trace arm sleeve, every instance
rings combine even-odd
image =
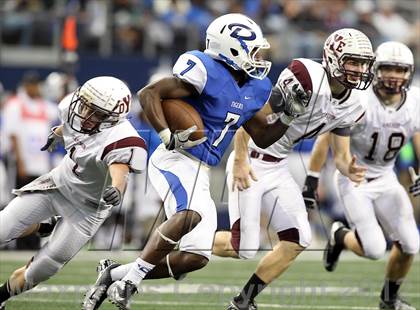
[[[207,71],[202,61],[196,56],[188,53],[183,53],[178,59],[173,68],[173,75],[181,79],[181,80],[194,86],[198,93],[201,94],[206,86],[207,80]]]
[[[146,169],[147,157],[147,153],[145,149],[137,147],[129,147],[131,148],[117,149],[111,151],[103,158],[103,162],[109,166],[110,165],[116,163],[126,164],[130,167],[130,172],[137,173],[141,173]]]
[[[131,171],[135,173],[139,173],[145,169],[147,161],[147,150],[146,145],[143,139],[137,136],[138,137],[127,137],[113,142],[107,145],[104,149],[102,153],[100,158],[105,164],[109,165],[113,163],[119,163],[128,164]]]

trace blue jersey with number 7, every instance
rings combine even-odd
[[[208,139],[203,143],[193,148],[184,150],[209,165],[214,166],[218,164],[229,145],[236,131],[258,111],[260,110],[267,101],[270,95],[272,86],[268,77],[261,80],[250,78],[240,87],[223,63],[215,60],[203,52],[197,51],[191,51],[181,55],[178,59],[173,68],[173,74],[185,82],[193,85],[197,91],[199,95],[182,99],[191,104],[198,112],[202,118]]]

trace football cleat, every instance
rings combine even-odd
[[[130,299],[133,294],[137,292],[137,288],[135,284],[128,280],[126,281],[120,280],[111,284],[107,292],[109,301],[113,304],[117,306],[121,310],[130,310],[130,303],[131,303]]]
[[[121,265],[112,260],[108,259],[104,259],[99,262],[97,268],[98,276],[94,286],[89,289],[86,293],[82,305],[82,310],[95,310],[99,308],[99,307],[107,297],[107,291],[109,287],[113,282],[111,276],[111,270]]]
[[[381,300],[379,304],[379,309],[384,310],[416,310],[416,308],[410,305],[410,304],[399,297],[397,297],[394,301],[388,302]]]
[[[236,301],[234,297],[230,303],[227,309],[228,310],[257,310],[258,308],[256,303],[254,302],[256,301]]]
[[[325,249],[323,257],[324,268],[328,271],[331,272],[335,270],[339,257],[341,253],[344,248],[344,244],[336,242],[336,233],[341,229],[347,229],[342,222],[336,221],[332,225],[330,232],[330,238]]]
[[[1,304],[0,302],[0,310],[5,310],[6,309],[5,304],[6,306],[6,302],[2,302]]]

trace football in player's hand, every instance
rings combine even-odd
[[[180,99],[167,99],[162,102],[163,111],[171,132],[175,132],[179,130],[185,130],[193,126],[197,126],[197,130],[190,135],[190,140],[194,141],[204,137],[205,135],[204,127],[203,122],[199,114],[192,105]]]

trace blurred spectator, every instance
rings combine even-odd
[[[397,13],[395,9],[397,2],[385,0],[378,0],[378,5],[379,11],[373,14],[373,24],[378,30],[384,38],[385,41],[399,41],[408,44],[409,42],[411,28],[409,23],[398,13]]]
[[[361,31],[368,36],[371,41],[373,46],[375,47],[386,40],[384,40],[376,27],[373,23],[373,14],[375,6],[372,0],[358,0],[354,3],[354,7],[357,18],[357,29]]]
[[[23,46],[36,45],[47,45],[51,44],[51,37],[52,28],[50,19],[45,17],[49,15],[49,10],[52,8],[54,3],[52,1],[38,0],[5,0],[0,3],[4,12],[3,15],[4,18],[2,22],[2,37],[5,43],[19,44]]]
[[[17,95],[10,98],[6,101],[3,114],[4,118],[4,134],[9,147],[8,158],[9,168],[12,168],[11,162],[15,164],[16,172],[16,180],[15,187],[19,188],[32,181],[50,170],[50,161],[48,152],[41,152],[40,149],[44,144],[52,126],[58,116],[57,105],[47,101],[42,97],[40,85],[41,81],[39,75],[35,72],[26,72],[23,77],[22,82],[22,86],[18,91]],[[39,247],[39,238],[32,236],[18,240],[18,247],[23,248],[35,248]]]
[[[35,179],[37,177],[49,171],[50,167],[47,153],[39,151],[48,136],[51,125],[57,118],[57,106],[45,100],[41,94],[41,80],[39,76],[36,72],[26,72],[22,80],[22,87],[19,88],[17,95],[10,98],[6,101],[4,111],[4,130],[10,142],[10,151],[13,156],[16,163],[16,173],[17,175],[15,187],[20,187]]]

